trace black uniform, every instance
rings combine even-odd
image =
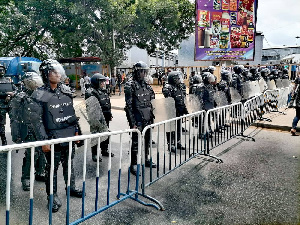
[[[152,124],[154,120],[153,107],[151,101],[153,99],[155,99],[155,94],[151,86],[147,84],[144,80],[140,80],[135,76],[133,76],[133,80],[130,80],[126,83],[124,88],[126,105],[125,110],[128,121],[131,128],[137,127],[141,131],[148,125]],[[131,156],[132,173],[135,174],[133,166],[137,164],[138,141],[138,137],[137,133],[133,133],[132,137]],[[145,156],[149,156],[150,138],[150,130],[148,130],[145,135]],[[149,160],[146,160],[146,166],[150,166]]]
[[[43,140],[46,136],[45,130],[41,127],[42,119],[42,110],[39,106],[31,97],[33,91],[25,90],[15,94],[10,103],[10,111],[9,111],[11,126],[12,141],[16,143],[32,142],[38,140]],[[31,149],[29,148],[25,150],[25,155],[23,159],[22,171],[22,175],[21,179],[23,190],[28,191],[30,186],[30,181]],[[37,181],[44,181],[44,177],[45,163],[46,163],[44,153],[42,152],[41,147],[35,148],[34,158],[36,174],[35,176]]]
[[[176,113],[176,117],[179,117],[189,113],[188,112],[188,111],[185,104],[186,91],[186,87],[184,83],[179,83],[180,78],[179,77],[179,72],[174,71],[169,73],[168,79],[168,83],[163,87],[162,92],[165,98],[166,98],[170,97],[174,99],[175,103]],[[186,149],[181,145],[181,129],[182,131],[181,120],[177,121],[177,143],[175,143],[175,131],[171,132],[167,132],[167,141],[169,146],[171,142],[171,151],[175,152],[176,151],[175,147],[182,149],[182,150]]]
[[[107,94],[106,90],[102,90],[98,88],[95,88],[92,82],[92,88],[90,88],[86,91],[85,98],[86,99],[87,99],[92,96],[95,96],[97,99],[101,107],[107,126],[108,127],[111,120],[112,119],[111,106],[109,95]],[[106,140],[101,142],[100,144],[101,152],[103,156],[108,156],[108,151],[109,139],[107,138]],[[96,145],[92,147],[92,154],[94,158],[92,159],[94,159],[97,154],[97,145]]]
[[[14,91],[14,87],[11,81],[2,75],[0,77],[0,133],[2,144],[2,145],[6,145],[7,143],[7,142],[5,134],[6,114],[8,111],[9,106],[8,103],[10,96],[6,93]]]
[[[43,86],[35,91],[32,96],[40,105],[42,112],[42,117],[41,130],[47,135],[39,137],[42,139],[52,139],[70,137],[74,136],[78,130],[77,119],[73,105],[72,93],[69,88],[64,85],[59,83],[56,89],[52,90],[49,86]],[[69,143],[62,143],[54,145],[54,166],[53,189],[53,194],[57,194],[57,172],[60,162],[62,163],[65,183],[67,186],[68,172],[68,167]],[[75,183],[75,177],[74,173],[73,160],[75,152],[74,143],[73,145],[71,156],[71,183],[70,187],[71,191],[71,195],[77,193],[79,198],[80,191],[76,190]],[[50,191],[50,177],[51,155],[50,151],[45,153],[47,162],[46,165],[46,191],[49,197]]]

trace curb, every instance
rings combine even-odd
[[[254,123],[250,125],[252,126],[259,127],[267,129],[273,129],[277,130],[286,131],[290,132],[291,128],[291,126],[277,125],[270,124],[258,123]],[[299,132],[300,132],[300,128],[297,128],[296,131]]]

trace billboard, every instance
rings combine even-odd
[[[257,0],[196,0],[196,20],[195,43],[195,61],[202,61],[213,60],[217,61],[226,60],[246,60],[250,61],[254,60],[255,35],[256,25]]]

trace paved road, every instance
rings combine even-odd
[[[222,158],[224,163],[218,164],[206,157],[197,157],[147,188],[146,193],[160,201],[167,211],[158,211],[151,207],[146,207],[131,200],[127,200],[96,216],[83,224],[228,224],[299,224],[299,198],[300,194],[299,185],[299,170],[300,144],[299,137],[293,137],[287,132],[270,131],[259,128],[250,128],[245,132],[256,138],[256,142],[236,138],[214,149],[212,153]],[[11,224],[27,224],[28,218],[29,192],[22,192],[20,179],[21,175],[21,167],[24,150],[13,154],[12,194],[11,213]],[[47,217],[45,185],[36,181],[34,199],[34,224],[48,224]],[[87,199],[86,208],[93,209],[93,203],[96,165],[92,162],[90,151],[88,151],[87,186]],[[1,172],[0,181],[0,224],[5,224],[5,175],[5,157],[3,153],[0,157]],[[59,174],[59,188],[58,192],[63,201],[63,205],[60,211],[53,216],[53,224],[61,224],[65,216],[66,199],[64,189],[64,185],[61,168]],[[114,119],[111,125],[110,130],[119,130],[128,128],[124,111],[118,110],[113,110]],[[106,201],[106,172],[107,158],[100,164],[100,175],[102,179],[99,186],[101,195],[99,202],[104,205]],[[77,152],[75,158],[75,169],[80,187],[82,176],[82,147]],[[71,198],[71,217],[80,216],[82,200]],[[125,142],[123,150],[124,160],[128,160],[129,137],[124,137]],[[88,133],[88,124],[80,114],[83,133]],[[118,153],[118,138],[112,140],[112,151]],[[118,165],[118,155],[112,159],[112,165]],[[9,128],[7,130],[8,142],[11,143]],[[111,202],[114,198],[115,192],[111,192]],[[116,183],[116,179],[112,179],[112,186]],[[126,164],[123,169],[126,171]]]

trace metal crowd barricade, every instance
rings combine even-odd
[[[153,204],[148,204],[139,199],[140,194],[139,189],[139,176],[134,176],[131,182],[130,169],[130,152],[131,140],[130,136],[135,131],[138,135],[138,162],[137,169],[140,173],[141,157],[141,134],[139,130],[135,129],[118,131],[85,135],[49,140],[3,146],[0,147],[0,152],[7,152],[7,169],[6,192],[6,225],[10,224],[10,216],[12,212],[18,214],[22,212],[11,211],[11,198],[12,156],[12,152],[21,149],[31,148],[30,188],[29,211],[28,220],[30,225],[42,219],[41,214],[48,211],[35,213],[34,215],[34,202],[34,197],[42,197],[40,196],[34,196],[34,151],[36,147],[47,145],[51,145],[51,161],[50,184],[50,201],[48,223],[62,224],[62,219],[52,214],[53,196],[53,182],[54,160],[54,145],[61,143],[69,143],[67,197],[65,224],[78,224],[121,202],[129,198],[148,206],[158,207]],[[74,142],[79,140],[84,140],[83,162],[82,169],[83,167],[82,188],[83,192],[82,199],[81,210],[78,210],[76,206],[70,204],[70,185],[71,163],[71,155]],[[96,174],[96,187],[91,189],[96,192],[94,197],[90,198],[85,195],[87,188],[87,183],[92,181],[86,179],[87,165],[87,152],[88,140],[93,138],[98,139]],[[107,176],[100,177],[100,165],[99,161],[100,149],[100,137],[109,136],[109,156],[107,164]],[[117,145],[119,152],[114,154],[120,157],[118,163],[112,165],[111,151],[112,139],[114,139],[114,144]],[[129,158],[124,157],[122,152],[124,151],[123,144],[125,137],[129,142],[128,146]],[[106,196],[100,196],[99,192],[100,178],[106,189]],[[45,191],[42,196],[45,200],[45,206],[47,203]],[[112,196],[116,196],[117,200],[112,201]],[[103,206],[99,206],[99,202],[104,202]],[[94,208],[88,208],[89,205],[94,205]],[[125,168],[125,172],[122,171],[121,167]],[[133,190],[130,186],[134,186]],[[62,206],[60,210],[64,210]],[[28,213],[27,209],[24,213]]]
[[[225,106],[208,110],[205,116],[205,134],[204,138],[205,142],[205,148],[206,154],[218,160],[217,162],[222,162],[222,160],[214,156],[210,155],[210,151],[220,145],[235,137],[243,132],[243,107],[242,103],[236,103],[229,105]]]
[[[204,140],[200,138],[204,133],[204,123],[205,111],[201,111],[152,124],[145,127],[142,133],[143,141],[143,146],[145,146],[146,135],[150,135],[150,140],[156,141],[156,147],[154,147],[150,144],[149,156],[146,156],[144,151],[141,152],[143,153],[142,160],[142,191],[145,196],[145,188],[149,186],[158,180],[171,172],[196,156],[204,153]],[[154,163],[158,166],[155,168],[145,168],[145,159],[149,159],[151,164]],[[178,140],[180,140],[181,144],[185,149],[184,150],[177,146]],[[182,128],[187,131],[183,135]],[[176,146],[172,153],[172,145]],[[156,200],[158,205],[160,203]]]
[[[264,97],[266,105],[265,110],[266,108],[266,112],[278,112],[278,102],[279,94],[279,89],[274,89],[276,90],[266,90],[264,93]]]
[[[244,130],[245,130],[255,122],[256,120],[261,118],[263,114],[263,109],[264,101],[263,94],[253,97],[245,102],[244,105],[244,116],[243,114],[244,120],[243,118],[244,124]]]

